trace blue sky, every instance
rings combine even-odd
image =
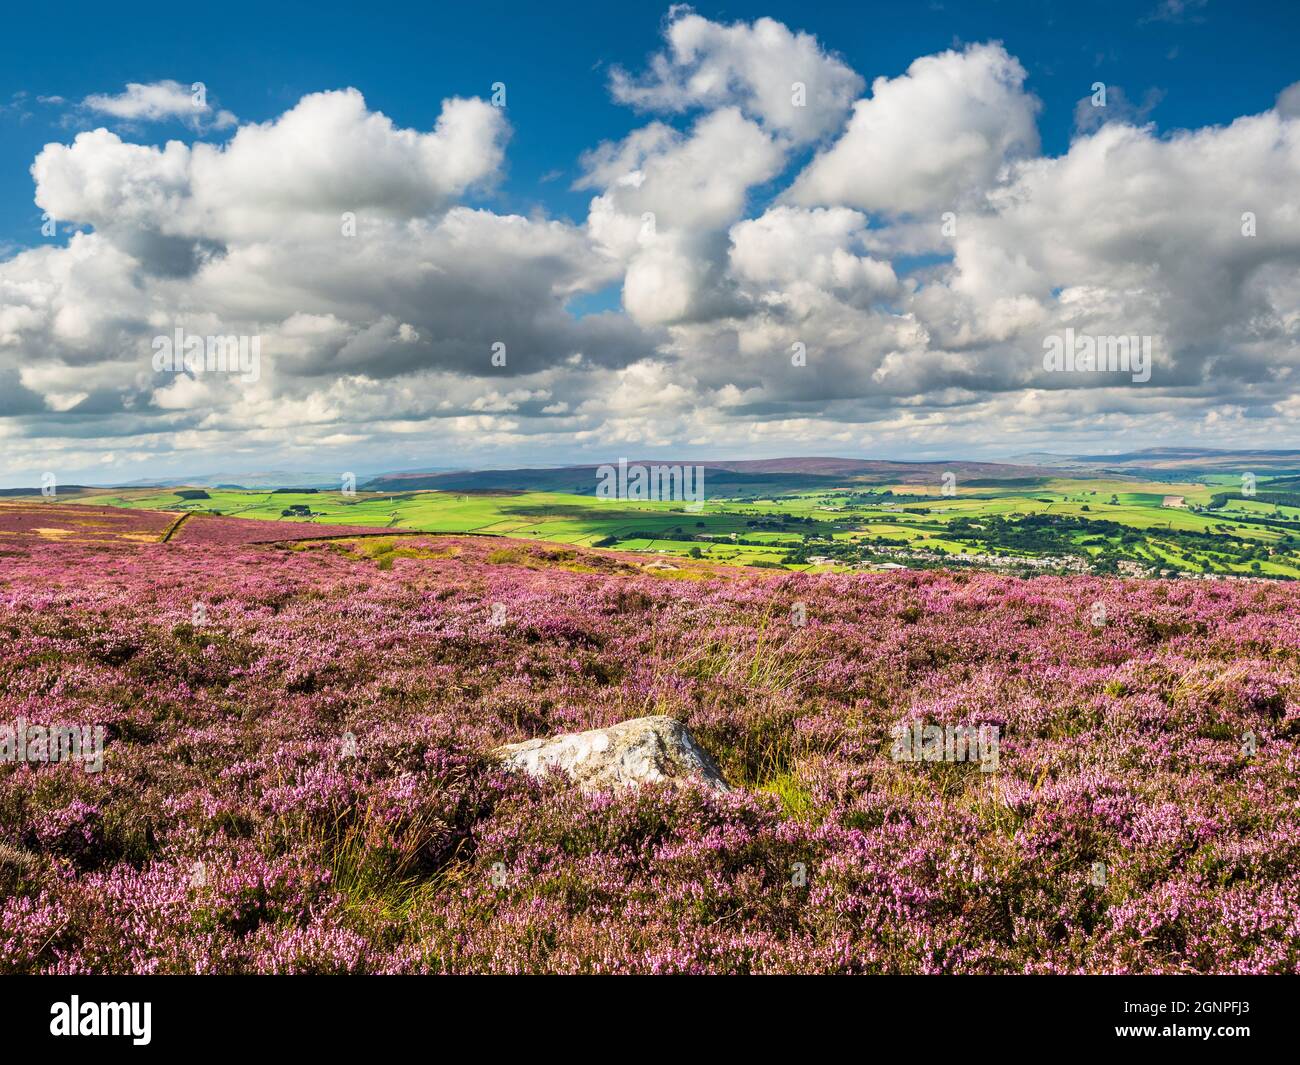
[[[0,483],[26,483],[51,468],[66,482],[258,469],[358,469],[612,461],[622,454],[711,458],[819,453],[902,458],[1001,458],[1032,450],[1097,453],[1161,444],[1300,447],[1300,88],[1300,5],[1212,0],[797,3],[679,8],[633,0],[615,5],[133,4],[129,16],[95,3],[8,11],[0,51],[0,435],[8,455]],[[260,338],[264,366],[257,380],[171,375],[150,362],[151,341],[176,329]],[[1153,338],[1156,364],[1147,379],[1052,374],[1040,352],[1064,330]],[[126,118],[127,85],[173,91],[201,80],[212,108],[198,128],[184,112]],[[794,118],[783,95],[795,69],[814,80],[813,105]],[[361,238],[339,241],[343,211],[360,211]],[[53,239],[40,231],[47,205],[63,224]],[[1087,106],[1095,82],[1107,85],[1108,107]],[[487,108],[496,82],[506,85],[506,108]],[[486,361],[495,343],[510,348],[508,366]]]

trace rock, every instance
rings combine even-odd
[[[552,767],[563,769],[584,792],[658,781],[677,784],[692,781],[721,790],[729,790],[714,762],[695,742],[682,722],[663,715],[632,719],[607,728],[538,739],[504,746],[492,752],[509,768],[523,770],[536,777],[544,776]]]

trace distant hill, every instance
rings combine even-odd
[[[1160,477],[1175,472],[1183,475],[1199,472],[1237,472],[1300,473],[1300,450],[1278,449],[1256,450],[1236,450],[1182,447],[1160,447],[1113,454],[1070,456],[1048,453],[1032,453],[1019,456],[1012,460],[1060,470],[1099,472],[1121,472],[1138,476]]]
[[[763,459],[704,459],[706,491],[712,496],[761,496],[811,490],[876,486],[885,484],[932,485],[941,482],[944,473],[953,472],[964,487],[1030,487],[1040,479],[1063,476],[1116,474],[1159,481],[1183,480],[1198,474],[1250,472],[1300,477],[1300,449],[1235,450],[1185,447],[1160,447],[1108,454],[1065,455],[1047,452],[1025,453],[1001,462],[947,460],[914,462],[819,456],[798,456]],[[575,494],[594,494],[599,463],[555,467],[495,469],[456,469],[441,467],[391,471],[358,480],[359,490],[382,492],[433,490],[468,493],[545,491]],[[93,494],[111,490],[182,486],[198,489],[258,489],[337,490],[343,473],[268,471],[136,480],[109,486],[58,485],[59,496]],[[36,486],[0,490],[0,496],[40,495]],[[628,464],[655,465],[684,465],[683,460],[637,459]]]
[[[180,484],[212,489],[297,488],[310,488],[337,489],[341,484],[342,472],[316,472],[270,471],[239,473],[225,472],[207,475],[186,475],[179,478],[143,479],[116,484],[110,487],[126,489],[135,488],[168,487]]]
[[[42,490],[38,487],[15,487],[0,489],[0,497],[13,497],[42,496]],[[68,485],[56,485],[56,496],[62,496],[75,495],[94,490],[86,486],[70,484]]]
[[[823,457],[792,457],[754,460],[705,460],[696,464],[704,466],[704,480],[710,495],[764,495],[797,491],[886,484],[939,484],[945,472],[955,473],[959,481],[977,478],[987,482],[1051,476],[1055,471],[1039,467],[985,462],[904,462]],[[555,468],[524,468],[501,470],[469,470],[440,473],[402,472],[381,475],[358,487],[368,491],[407,491],[421,489],[468,492],[483,491],[543,491],[594,495],[599,463]],[[629,465],[686,465],[679,460],[629,460]]]

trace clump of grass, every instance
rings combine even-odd
[[[750,650],[730,640],[713,640],[703,644],[687,655],[683,662],[683,673],[703,679],[726,680],[746,687],[775,692],[789,691],[815,678],[817,665],[813,655],[814,645],[803,642],[793,648],[788,641],[777,646],[769,639],[768,626],[770,614],[760,618],[757,641]]]
[[[487,556],[487,562],[496,565],[525,564],[527,557],[526,553],[518,548],[511,547],[493,550]]]
[[[448,826],[431,811],[422,811],[396,825],[371,803],[360,810],[353,808],[337,813],[333,820],[317,827],[311,837],[312,848],[331,872],[331,884],[344,901],[344,908],[356,916],[386,921],[405,920],[418,899],[440,882],[439,870],[433,859],[446,848]]]
[[[592,557],[585,557],[570,549],[541,550],[511,547],[494,550],[486,556],[489,564],[522,566],[533,570],[548,568],[580,573],[606,572],[612,568],[626,568],[619,566],[611,567],[607,561]],[[592,566],[591,562],[599,563]]]
[[[40,855],[8,843],[0,842],[0,894],[7,897],[27,894],[35,890],[39,883],[42,866]]]
[[[811,790],[801,783],[792,771],[780,774],[765,784],[761,785],[757,790],[774,794],[780,799],[785,817],[802,822],[810,822],[816,820],[817,810]]]
[[[433,559],[455,557],[455,551],[443,551],[432,548],[411,545],[399,546],[400,538],[388,537],[377,537],[350,541],[344,550],[348,557],[355,559],[376,561],[379,569],[386,571],[391,570],[395,560],[402,558]]]

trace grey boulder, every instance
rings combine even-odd
[[[683,724],[673,718],[661,715],[631,719],[607,728],[531,740],[499,747],[492,753],[510,769],[524,771],[537,778],[545,775],[553,768],[562,769],[583,792],[662,781],[676,784],[695,782],[719,790],[729,790],[713,760],[698,745]]]

